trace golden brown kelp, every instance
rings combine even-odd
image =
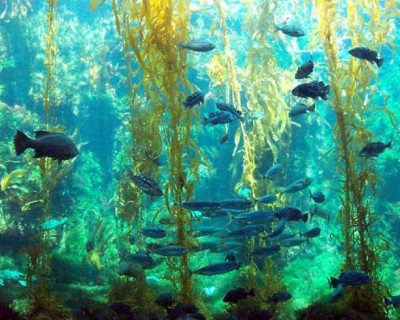
[[[169,206],[172,202],[179,203],[192,197],[195,184],[198,178],[198,168],[201,153],[191,135],[191,129],[193,113],[182,108],[182,101],[191,93],[188,89],[189,84],[186,79],[186,51],[177,49],[176,42],[187,40],[187,30],[190,2],[185,0],[175,1],[149,0],[145,1],[132,1],[112,2],[117,32],[122,36],[128,73],[128,89],[130,93],[129,102],[130,107],[131,157],[133,161],[133,173],[151,176],[155,181],[160,181],[159,158],[162,151],[166,151],[169,171],[164,190],[165,201],[170,214],[177,218],[177,240],[180,245],[187,246],[185,226],[190,223],[189,213],[178,206]],[[171,259],[168,264],[179,276],[181,298],[185,301],[193,301],[194,298],[188,265],[188,255],[181,258]],[[148,197],[141,192],[125,192],[126,187],[122,187],[123,201],[133,207],[135,216],[139,221],[143,221],[144,201]]]
[[[353,47],[366,46],[375,49],[377,45],[382,44],[382,36],[376,30],[380,28],[387,29],[387,23],[381,15],[381,9],[377,1],[371,1],[364,12],[364,2],[356,1],[347,1],[347,7],[340,7],[340,1],[325,1],[315,0],[314,5],[318,20],[318,30],[328,61],[330,75],[331,95],[330,104],[336,116],[335,134],[338,144],[339,171],[344,177],[343,190],[341,197],[342,208],[339,212],[339,218],[341,222],[345,241],[345,262],[342,270],[356,269],[368,272],[373,278],[372,284],[352,290],[348,290],[345,301],[348,305],[365,313],[372,319],[385,319],[385,310],[383,304],[383,288],[378,276],[379,264],[378,244],[371,233],[375,215],[371,208],[375,196],[376,186],[379,180],[373,164],[358,156],[360,149],[372,138],[372,134],[367,128],[366,113],[371,107],[372,100],[368,97],[377,91],[373,84],[377,76],[377,66],[348,57],[350,62],[339,61],[338,48],[339,37],[336,30],[342,30],[338,27],[347,18],[347,35],[351,39]],[[365,13],[370,16],[370,25],[366,26]],[[360,26],[364,29],[360,33]]]

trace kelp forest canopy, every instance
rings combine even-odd
[[[0,149],[0,297],[0,313],[32,319],[130,318],[135,319],[178,319],[185,316],[197,319],[314,319],[321,317],[355,317],[380,320],[399,317],[400,293],[399,250],[396,244],[400,241],[398,131],[399,23],[399,1],[324,0],[290,1],[240,0],[100,0],[78,1],[49,0],[38,3],[30,0],[0,1],[0,129],[4,136]]]

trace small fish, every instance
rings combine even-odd
[[[63,225],[64,224],[67,222],[68,218],[64,217],[65,218],[57,219],[51,219],[46,221],[42,223],[42,228],[45,230],[51,230]]]
[[[264,226],[260,225],[251,225],[243,227],[242,228],[231,231],[226,235],[221,238],[246,238],[254,236],[258,236],[257,235],[265,230]]]
[[[276,29],[276,31],[280,31],[283,33],[292,37],[301,37],[305,35],[304,31],[298,26],[295,24],[285,24],[287,23],[279,25],[275,25]]]
[[[286,239],[280,242],[279,244],[283,247],[291,247],[298,246],[308,240],[305,238],[292,238],[290,239]]]
[[[249,290],[247,290],[243,288],[238,288],[230,291],[224,296],[223,301],[229,303],[237,303],[241,300],[247,298],[247,296],[255,296],[255,292],[254,288]]]
[[[284,166],[283,168],[283,164],[279,163],[275,163],[277,164],[272,165],[266,172],[263,177],[263,178],[268,179],[283,172]]]
[[[236,257],[234,253],[231,252],[227,254],[225,258],[225,261],[236,261]]]
[[[183,103],[182,103],[185,108],[191,108],[198,104],[203,104],[204,102],[204,94],[198,90],[191,95],[187,97]]]
[[[119,262],[118,270],[118,274],[122,276],[125,276],[134,278],[138,278],[144,274],[144,273],[143,269],[141,265],[137,263],[124,261]]]
[[[323,203],[325,200],[325,196],[322,192],[318,192],[312,193],[311,190],[309,190],[310,198],[312,198],[314,202],[319,203]]]
[[[185,253],[186,255],[187,250],[186,248],[179,245],[171,245],[169,246],[164,246],[153,251],[152,252],[152,253],[168,257],[172,257],[183,256]]]
[[[139,252],[132,254],[133,253],[128,253],[123,256],[123,261],[131,263],[136,263],[140,265],[143,269],[151,269],[153,268],[163,261],[164,260],[158,259],[157,260],[150,256],[147,252],[139,251]]]
[[[386,148],[391,148],[392,144],[390,140],[387,144],[385,144],[381,142],[371,142],[364,146],[360,153],[359,154],[360,157],[375,157],[384,152]]]
[[[308,106],[302,103],[297,103],[290,109],[289,113],[289,117],[293,117],[292,118],[308,112],[314,112],[315,110],[315,104]]]
[[[280,245],[276,244],[270,246],[254,250],[251,254],[251,255],[257,256],[268,257],[278,253],[280,251],[281,247]]]
[[[240,214],[233,217],[234,220],[238,222],[253,223],[266,223],[271,221],[276,217],[275,212],[276,211],[266,210],[254,210],[256,211],[251,211]]]
[[[281,234],[282,234],[285,229],[286,225],[286,219],[281,219],[278,224],[277,224],[275,228],[271,233],[266,235],[264,238],[264,239],[268,238],[272,238],[277,236]]]
[[[383,64],[384,60],[385,59],[379,59],[378,56],[377,52],[365,47],[357,47],[348,51],[349,54],[356,58],[366,60],[370,62],[371,63],[375,62],[378,67],[378,68]]]
[[[141,233],[146,237],[148,237],[156,239],[164,238],[166,236],[166,232],[163,228],[157,227],[145,227],[141,229]]]
[[[178,47],[183,48],[181,49],[186,49],[197,52],[208,52],[214,49],[215,49],[215,45],[210,42],[206,40],[196,39],[185,42],[179,42],[177,43]]]
[[[312,60],[310,59],[309,61],[304,63],[299,67],[298,68],[295,75],[295,79],[302,79],[306,78],[313,72],[314,64]]]
[[[226,200],[219,201],[220,209],[231,210],[245,210],[249,209],[255,205],[255,201],[251,201],[246,199],[230,199]]]
[[[145,193],[151,196],[163,196],[163,192],[155,181],[149,177],[146,176],[142,174],[135,175],[131,172],[129,170],[129,177],[138,188]]]
[[[260,202],[266,204],[270,204],[276,201],[277,200],[277,196],[274,194],[268,194],[266,195],[265,195],[256,200],[258,202]]]
[[[232,113],[225,111],[221,111],[217,112],[209,113],[208,117],[203,117],[202,124],[205,125],[209,125],[207,124],[214,126],[220,124],[224,124],[229,123],[237,119]]]
[[[400,307],[400,295],[395,295],[397,296],[392,296],[388,298],[384,298],[384,301],[386,306],[390,306],[391,305],[396,308]]]
[[[302,238],[303,237],[310,238],[314,238],[319,236],[321,232],[321,229],[318,227],[314,227],[316,228],[313,228],[303,233],[301,233]]]
[[[225,144],[228,140],[229,136],[228,133],[225,133],[221,138],[219,142],[221,144]]]
[[[281,302],[285,302],[291,299],[292,297],[292,295],[288,292],[284,291],[280,291],[275,293],[271,296],[268,298],[268,302],[276,303]]]
[[[322,81],[311,81],[313,82],[305,83],[301,84],[297,86],[292,90],[292,94],[299,97],[316,99],[319,97],[324,100],[327,100],[327,96],[330,90],[330,86],[329,85],[325,85]]]
[[[283,219],[287,221],[297,221],[302,220],[303,222],[307,222],[308,218],[308,214],[304,214],[299,210],[295,208],[287,207],[278,210],[274,213],[276,218],[281,219]]]
[[[329,223],[330,219],[330,213],[325,211],[318,206],[316,205],[312,205],[309,210],[312,219],[315,216],[317,216],[327,220]]]
[[[313,181],[313,179],[306,177],[307,178],[299,179],[292,183],[284,189],[281,193],[292,193],[300,191],[308,187]]]
[[[372,279],[368,274],[362,271],[353,270],[349,270],[349,271],[342,272],[338,278],[331,277],[329,281],[331,286],[335,288],[340,284],[342,284],[344,288],[345,287],[350,286],[356,286],[365,284],[369,283]]]
[[[238,270],[240,267],[240,262],[232,261],[228,261],[226,262],[211,264],[201,268],[194,271],[192,272],[195,274],[212,276],[215,275],[224,274],[230,272],[234,270]]]
[[[90,252],[93,251],[95,244],[94,245],[94,240],[88,240],[86,243],[85,247],[86,251],[86,252]]]
[[[198,226],[192,228],[192,237],[201,237],[211,235],[216,233],[227,232],[227,229],[223,228],[224,227],[210,226]]]
[[[228,112],[232,114],[243,123],[245,119],[242,115],[242,112],[235,108],[234,106],[226,104],[227,103],[222,102],[218,102],[217,101],[216,106],[219,110]]]
[[[23,153],[26,149],[31,148],[35,150],[34,158],[49,157],[55,159],[59,161],[71,159],[77,156],[79,152],[74,142],[70,138],[65,135],[61,133],[53,133],[45,131],[35,131],[35,139],[31,139],[22,132],[18,130],[15,135],[14,140],[14,145],[16,154],[19,155]]]
[[[178,206],[191,211],[210,211],[217,210],[221,209],[221,205],[219,202],[203,201],[187,201],[189,202],[185,202],[178,204]]]

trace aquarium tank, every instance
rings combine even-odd
[[[160,319],[255,320],[259,319],[360,320],[400,320],[400,141],[399,137],[400,79],[400,0],[383,0],[0,0],[0,320],[19,319],[45,320],[94,319]]]

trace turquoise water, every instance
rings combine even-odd
[[[399,63],[396,48],[399,38],[398,2],[377,0],[366,5],[359,1],[329,2],[202,1],[198,2],[136,1],[48,1],[0,1],[0,130],[3,138],[0,147],[0,319],[246,319],[398,319],[397,306],[385,305],[384,298],[400,295],[399,253],[399,185],[397,108]],[[367,284],[345,279],[339,289],[331,288],[328,280],[352,269],[367,277]],[[311,60],[314,69],[305,79],[294,78],[299,66]],[[34,131],[63,133],[48,141]],[[223,302],[228,291],[243,288],[232,293],[239,301]],[[16,130],[24,132],[31,140],[15,139]],[[28,148],[16,156],[15,144]],[[80,154],[68,153],[71,144],[75,145]],[[349,49],[364,47],[351,55]],[[344,296],[332,303],[335,294]],[[160,293],[173,295],[170,301]]]

